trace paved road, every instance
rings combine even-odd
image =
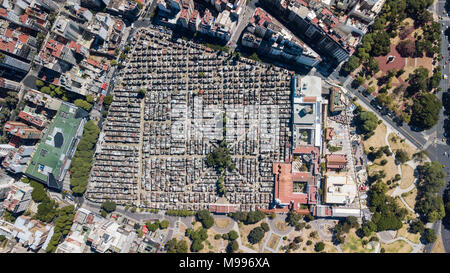
[[[241,34],[246,27],[256,8],[255,4],[259,1],[257,0],[251,0],[249,4],[245,6],[244,7],[243,12],[240,16],[238,23],[230,39],[229,44],[230,48],[234,51],[237,47],[237,43]]]
[[[444,137],[445,130],[444,127],[445,118],[443,108],[440,113],[440,117],[437,125],[431,129],[435,135],[436,143],[432,145],[426,150],[429,152],[430,158],[434,161],[438,161],[445,165],[445,169],[447,176],[446,186],[448,186],[450,175],[450,158],[444,154],[445,152],[450,153],[450,147],[441,141]],[[443,57],[438,64],[442,67],[442,74],[449,75],[449,65],[444,63],[449,61],[449,53],[448,49],[449,43],[449,38],[444,33],[449,33],[447,29],[450,24],[450,19],[447,15],[445,8],[446,1],[442,0],[437,0],[428,10],[433,11],[439,16],[442,16],[439,22],[443,31],[441,34],[441,53]],[[437,234],[440,229],[444,248],[447,253],[450,253],[450,230],[445,228],[439,220],[433,224],[433,228]],[[447,92],[449,85],[449,78],[441,80],[440,87],[443,90],[436,95],[442,100],[442,96],[444,92]],[[434,244],[428,244],[425,248],[426,252],[430,253]],[[443,194],[445,187],[441,188],[441,194]],[[448,142],[447,138],[446,142]]]

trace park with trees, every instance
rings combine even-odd
[[[399,230],[403,225],[402,220],[404,220],[408,213],[407,208],[401,208],[393,197],[387,195],[388,188],[386,184],[380,180],[371,185],[368,194],[368,202],[369,208],[373,215],[371,220],[364,223],[357,233],[362,237],[369,236],[374,232],[378,232],[388,230]]]
[[[393,112],[405,122],[415,126],[420,129],[429,129],[436,124],[440,108],[439,101],[433,93],[439,90],[439,84],[441,77],[441,68],[433,63],[440,58],[440,52],[441,40],[440,36],[441,28],[439,22],[433,22],[431,14],[426,8],[432,4],[433,0],[387,0],[368,33],[364,35],[360,45],[355,53],[347,61],[343,66],[343,73],[352,73],[356,84],[361,85],[373,94],[380,105]],[[419,110],[427,108],[425,112]]]

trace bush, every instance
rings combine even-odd
[[[269,225],[267,223],[263,222],[262,224],[261,222],[261,228],[266,232],[268,232],[270,229]]]
[[[319,252],[324,250],[325,246],[323,242],[319,242],[315,244],[314,248],[316,252]]]
[[[222,238],[223,237],[219,234],[216,234],[214,237],[215,240],[218,240]]]

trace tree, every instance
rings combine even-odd
[[[39,87],[43,87],[44,86],[44,82],[38,79],[36,79],[36,86]]]
[[[46,86],[42,86],[44,87],[41,87],[40,91],[46,94],[50,94],[51,90],[50,91],[50,87]]]
[[[107,212],[107,213],[111,213],[111,212],[115,211],[116,207],[116,203],[112,201],[108,200],[102,203],[101,208]]]
[[[322,242],[319,242],[315,244],[314,248],[316,252],[319,252],[324,250],[325,246],[326,245]]]
[[[268,232],[270,229],[269,225],[267,223],[263,222],[262,224],[261,222],[261,228],[266,232]]]
[[[35,218],[43,222],[45,222],[49,223],[53,220],[57,213],[57,203],[49,198],[45,198],[38,206],[38,210],[34,217]]]
[[[416,234],[418,233],[422,234],[424,232],[425,228],[425,226],[423,222],[417,219],[411,222],[409,228],[409,232]]]
[[[403,40],[405,39],[414,31],[414,27],[410,26],[406,27],[403,27],[400,32],[399,35],[400,39]]]
[[[33,200],[34,201],[38,203],[43,201],[44,199],[48,198],[47,194],[46,194],[44,186],[40,183],[33,180],[30,182],[30,186],[33,187],[33,190],[31,195]]]
[[[376,99],[382,107],[388,107],[392,104],[393,100],[393,98],[389,95],[386,93],[382,93],[377,96]]]
[[[231,171],[235,168],[232,162],[229,149],[226,146],[226,142],[222,140],[219,147],[215,148],[212,152],[208,154],[206,161],[206,166],[215,168],[216,172],[221,174],[226,170],[224,169],[228,169]]]
[[[138,92],[138,98],[140,98],[140,99],[144,98],[146,94],[146,90],[142,89],[141,88]]]
[[[228,234],[228,239],[232,241],[236,240],[239,236],[237,232],[235,230],[231,230]]]
[[[401,56],[405,58],[408,57],[412,57],[415,55],[416,51],[416,45],[414,41],[409,39],[400,42],[397,44],[396,49],[400,54]]]
[[[397,150],[395,155],[395,159],[402,164],[410,160],[407,153],[403,150]]]
[[[166,247],[167,253],[176,253],[177,247],[177,239],[175,238],[173,238],[166,243]]]
[[[365,78],[361,76],[359,76],[356,78],[356,82],[360,85],[364,84],[365,80]]]
[[[442,67],[438,66],[433,70],[432,76],[429,79],[429,87],[430,91],[432,89],[438,88],[441,80],[441,68]]]
[[[264,236],[265,232],[264,231],[261,227],[255,227],[255,228],[251,230],[248,236],[248,241],[252,244],[254,244],[259,243]]]
[[[294,211],[290,210],[287,215],[286,220],[291,226],[296,226],[296,224],[298,224],[301,219],[302,218],[300,214],[299,214]]]
[[[379,61],[372,57],[369,58],[368,67],[372,73],[373,74],[377,73],[380,70],[379,65]]]
[[[146,225],[147,229],[152,232],[154,232],[160,227],[161,223],[158,222],[160,221],[156,221],[153,223],[147,222]]]
[[[52,236],[46,249],[46,252],[55,252],[57,247],[59,243],[69,232],[73,223],[74,216],[75,214],[75,210],[73,205],[69,205],[62,208],[57,211],[57,218],[55,222],[55,226],[53,236]]]
[[[228,252],[232,253],[238,251],[239,249],[239,243],[235,240],[234,240],[229,243],[227,248]]]
[[[415,68],[414,73],[410,74],[408,80],[410,84],[409,88],[408,89],[408,93],[410,93],[410,95],[415,94],[422,91],[426,91],[426,89],[428,85],[428,76],[429,72],[428,69],[424,68],[425,67],[420,67],[416,69]]]
[[[373,43],[371,54],[374,56],[379,56],[383,55],[383,56],[388,54],[390,50],[390,37],[388,33],[384,31],[379,31],[374,35],[377,39],[374,39],[374,45]]]
[[[203,227],[207,229],[211,228],[214,224],[214,218],[213,218],[208,210],[199,210],[196,215],[196,219],[201,222]]]
[[[367,136],[371,135],[378,125],[378,119],[376,115],[372,112],[364,111],[362,111],[357,114],[356,118],[357,124],[362,132],[364,134]]]
[[[369,236],[372,231],[379,232],[385,230],[397,230],[401,228],[402,224],[401,220],[404,218],[407,213],[403,208],[399,208],[394,198],[386,195],[388,189],[386,184],[382,182],[379,182],[372,184],[368,193],[368,199],[370,206],[370,210],[374,213],[370,222],[365,224],[362,228],[362,233]]]
[[[187,253],[188,247],[187,242],[185,240],[181,240],[177,243],[176,248],[176,252],[179,253]]]
[[[412,109],[411,124],[423,129],[429,129],[433,127],[437,122],[439,118],[440,109],[442,108],[442,102],[433,94],[425,93],[421,95],[421,96],[414,100],[414,105],[413,103]]]
[[[245,212],[238,211],[233,213],[232,212],[231,216],[235,221],[246,222],[247,218],[247,213]]]
[[[165,229],[169,227],[170,222],[167,220],[163,220],[163,221],[159,223],[159,228],[161,229]]]
[[[437,240],[437,237],[433,229],[427,228],[423,231],[422,237],[426,244],[433,243]]]
[[[197,252],[201,251],[204,247],[202,241],[198,240],[194,240],[192,244],[191,245],[191,252]]]
[[[89,94],[89,95],[86,96],[86,101],[89,103],[93,103],[94,101],[94,97],[93,96]]]
[[[248,212],[247,217],[246,224],[254,224],[265,218],[267,216],[264,213],[258,210],[256,211],[252,211]]]
[[[87,111],[90,111],[92,107],[92,104],[91,104],[86,101],[81,99],[78,99],[74,101],[74,104],[79,107]]]
[[[344,67],[343,67],[346,72],[352,72],[357,68],[359,67],[361,63],[360,62],[360,57],[359,59],[356,55],[352,55],[345,64]]]

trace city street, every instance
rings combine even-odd
[[[241,15],[235,30],[234,31],[230,39],[229,44],[230,47],[233,52],[237,48],[237,43],[241,34],[246,27],[256,8],[255,4],[259,1],[257,0],[251,0],[249,4],[246,6],[244,6],[242,15]]]

